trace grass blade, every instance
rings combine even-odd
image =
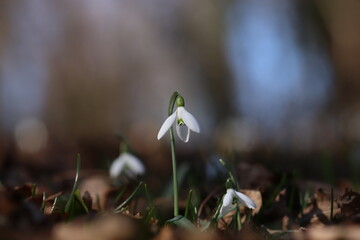
[[[32,198],[34,198],[36,194],[36,191],[37,187],[36,183],[34,183],[32,189]]]
[[[136,189],[133,192],[125,201],[116,208],[114,210],[115,213],[120,213],[124,207],[130,203],[130,202],[140,190],[143,187],[144,183],[142,182],[140,182]]]
[[[193,207],[191,203],[192,193],[192,191],[193,193],[192,188],[189,192],[186,203],[186,207],[184,217],[188,219],[189,219],[190,209],[194,208]],[[193,214],[193,211],[192,212]]]
[[[46,204],[45,201],[46,197],[46,193],[44,191],[43,194],[42,205],[40,210],[43,214],[45,209]]]

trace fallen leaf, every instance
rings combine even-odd
[[[103,176],[99,175],[96,175],[85,179],[80,183],[79,188],[82,196],[84,195],[86,191],[87,191],[92,199],[92,209],[97,210],[101,210],[105,209],[106,202],[107,198],[107,193],[108,193],[110,189],[110,185],[108,179]],[[101,209],[98,209],[98,204],[96,200],[97,199],[99,199],[99,204]]]
[[[331,206],[331,197],[329,191],[328,193],[326,192],[322,189],[318,189],[314,194],[310,200],[307,207],[303,210],[302,221],[302,226],[306,226],[310,224],[313,226],[316,225],[326,225],[330,224]],[[333,216],[338,213],[340,212],[340,209],[337,205],[335,201],[335,197],[334,196],[333,211]]]
[[[83,219],[77,219],[69,223],[61,223],[54,226],[52,233],[52,240],[95,240],[132,239],[148,239],[147,232],[145,229],[141,228],[141,225],[135,220],[131,218],[121,214],[112,214],[99,217],[93,220]]]
[[[256,207],[252,212],[252,214],[253,216],[259,212],[261,207],[262,207],[262,196],[260,191],[258,190],[250,190],[244,189],[239,191],[243,193],[246,195],[250,198],[256,203]],[[242,207],[244,212],[245,207]]]
[[[327,226],[325,227],[321,226],[310,228],[306,231],[304,231],[294,232],[293,236],[295,240],[340,240],[338,239],[345,240],[352,240],[359,239],[360,235],[360,227],[357,225],[349,225],[343,226],[340,225],[336,226]]]
[[[357,216],[360,212],[360,194],[354,191],[350,190],[346,190],[345,192],[340,198],[337,202],[338,207],[342,210],[341,211],[338,215],[337,213],[337,218],[344,220],[353,217],[359,217]]]

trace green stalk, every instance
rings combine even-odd
[[[174,217],[178,216],[179,214],[178,194],[178,189],[177,172],[176,163],[175,146],[175,142],[173,130],[173,127],[171,127],[170,130],[171,154],[172,156],[173,180],[173,184],[174,204]],[[173,115],[173,110],[176,100],[179,94],[176,90],[172,95],[169,103],[168,114],[169,117],[172,113]]]
[[[192,212],[193,214],[193,208],[192,203],[191,205],[192,191],[193,193],[192,188],[189,192],[186,203],[186,207],[184,217],[189,219],[190,211],[191,210]],[[194,214],[191,215],[193,216],[191,217],[194,217]]]
[[[236,190],[240,190],[239,184],[236,178],[235,177],[232,173],[232,172],[230,168],[224,160],[220,159],[219,160],[220,162],[225,168],[228,172],[229,176],[231,180],[235,186],[232,187],[235,187]]]
[[[333,223],[333,207],[334,199],[334,195],[333,186],[331,189],[331,202],[330,217],[330,222]]]
[[[242,227],[241,218],[239,207],[237,206],[236,216],[237,230],[240,231]]]
[[[46,194],[44,191],[43,194],[42,205],[40,211],[40,212],[44,213],[46,205],[46,201],[45,203],[46,198]]]
[[[36,191],[37,187],[36,183],[34,183],[32,189],[32,197],[33,199],[36,195]]]

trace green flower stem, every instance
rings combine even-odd
[[[237,180],[232,173],[231,169],[230,168],[224,160],[220,159],[219,160],[220,162],[225,168],[228,172],[229,176],[231,180],[235,186],[233,186],[237,189],[235,190],[240,190],[239,184]]]
[[[333,223],[333,209],[334,205],[333,207],[334,199],[334,195],[333,186],[331,189],[331,202],[330,217],[330,222]]]
[[[170,130],[170,135],[171,147],[172,157],[173,177],[173,184],[174,204],[174,217],[178,216],[179,214],[178,194],[178,189],[177,172],[176,163],[175,146],[175,142],[173,130],[173,127],[171,127]],[[175,91],[172,95],[169,103],[168,114],[169,117],[172,113],[173,115],[173,110],[176,100],[179,95],[177,91]]]
[[[239,207],[237,206],[236,218],[237,226],[237,230],[240,231],[242,227],[241,218]]]

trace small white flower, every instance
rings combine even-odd
[[[144,174],[145,170],[145,168],[143,164],[138,158],[133,155],[126,152],[122,152],[118,158],[114,160],[110,168],[110,177],[112,178],[116,178],[122,174],[126,174],[130,177],[131,177]]]
[[[163,136],[170,128],[172,124],[176,121],[176,130],[179,137],[182,141],[187,142],[188,142],[190,134],[190,130],[195,131],[193,132],[199,133],[200,129],[197,121],[192,114],[187,111],[183,106],[179,106],[174,113],[167,118],[161,127],[158,133],[157,138],[158,140],[163,137]]]
[[[242,205],[251,209],[255,209],[256,207],[256,205],[254,201],[244,194],[234,190],[235,189],[229,188],[223,198],[222,206],[221,207],[220,211],[220,215],[223,216],[227,213],[233,209],[234,209],[235,205],[233,202],[234,198],[236,198],[238,204]]]

